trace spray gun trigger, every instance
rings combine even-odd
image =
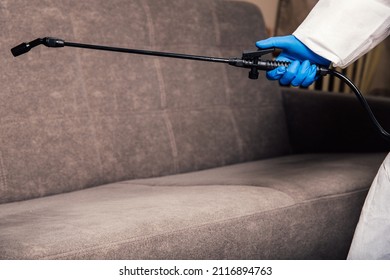
[[[255,65],[251,67],[250,66],[249,78],[252,79],[258,79],[259,75],[259,71],[256,66],[258,63],[262,55],[268,54],[274,52],[275,48],[267,48],[265,49],[259,49],[255,51],[244,51],[242,55],[242,60],[247,61],[249,65],[250,64]]]
[[[251,59],[259,58],[263,55],[271,53],[275,51],[275,48],[267,48],[265,49],[259,49],[255,51],[243,51],[242,55],[242,59],[253,60]]]

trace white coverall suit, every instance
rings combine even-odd
[[[293,34],[297,38],[315,53],[333,62],[333,66],[346,67],[373,48],[388,36],[390,32],[390,0],[320,0],[303,22]],[[380,168],[372,184],[361,214],[347,259],[390,259],[390,153]]]

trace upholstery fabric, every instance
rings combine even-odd
[[[346,257],[355,227],[369,186],[386,154],[312,154],[287,156],[178,175],[151,179],[126,181],[65,194],[0,205],[0,256],[4,259],[198,259],[338,259]]]
[[[338,94],[326,92],[291,89],[283,89],[282,93],[286,116],[288,133],[290,141],[291,149],[292,153],[316,153],[339,152],[377,152],[389,150],[389,143],[379,135],[370,120],[366,112],[354,95],[344,94]],[[390,98],[384,98],[366,96],[367,101],[379,122],[386,131],[390,131],[390,120],[389,116],[390,108]]]
[[[286,154],[289,149],[284,113],[278,86],[262,77],[257,81],[247,80],[247,71],[225,65],[67,48],[51,49],[41,46],[18,58],[13,58],[9,50],[21,42],[47,36],[59,37],[67,41],[225,57],[240,56],[243,50],[254,48],[255,41],[266,36],[260,12],[249,3],[201,0],[125,0],[17,1],[5,0],[0,2],[0,19],[2,30],[0,37],[2,64],[0,75],[1,92],[0,97],[0,203],[15,201],[76,190],[122,180],[180,173]]]

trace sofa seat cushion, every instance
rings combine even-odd
[[[244,259],[269,258],[273,259],[332,258],[344,258],[346,254],[369,186],[386,154],[317,154],[295,155],[245,163],[179,175],[140,180],[125,181],[63,194],[0,205],[0,258],[5,259]]]

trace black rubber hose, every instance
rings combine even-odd
[[[341,73],[332,69],[328,69],[328,73],[338,78],[347,84],[352,90],[367,113],[372,123],[377,130],[384,139],[390,142],[390,135],[380,124],[377,120],[370,107],[366,100],[358,88],[354,85],[352,81]]]

